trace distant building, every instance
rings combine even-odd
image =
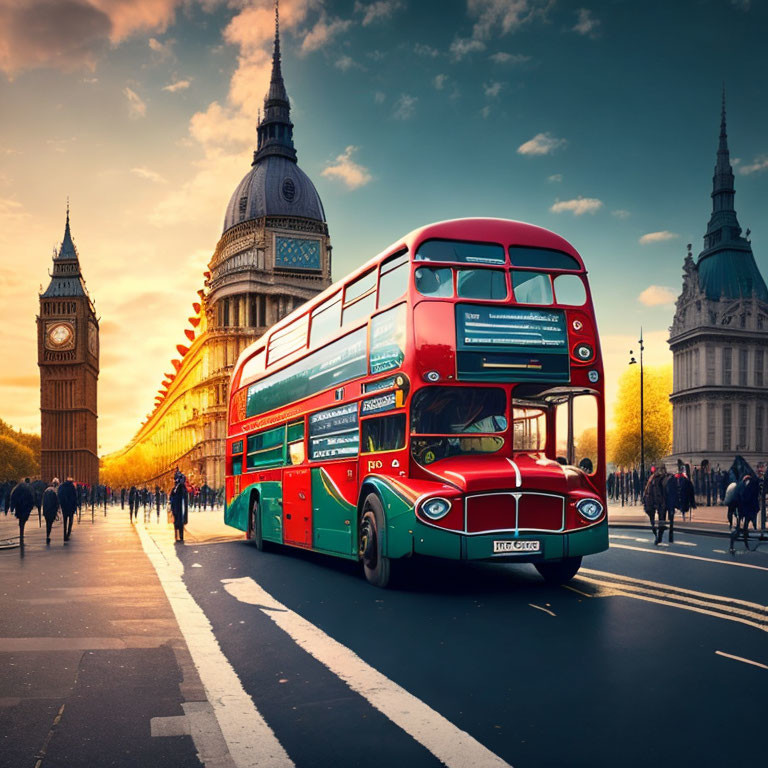
[[[223,231],[211,259],[204,286],[186,332],[192,343],[176,347],[182,358],[171,361],[152,412],[128,446],[105,460],[131,468],[127,481],[169,484],[177,464],[195,484],[219,488],[223,485],[229,375],[241,351],[284,316],[331,284],[331,247],[322,202],[311,180],[297,165],[289,103],[281,70],[279,27],[277,18],[270,87],[264,103],[264,114],[257,127],[257,144],[251,168],[233,192],[226,210]]]
[[[713,209],[704,239],[704,249],[694,262],[690,250],[685,258],[682,292],[678,299],[668,342],[673,355],[673,453],[669,458],[699,464],[706,458],[713,467],[729,468],[735,454],[743,455],[752,465],[765,460],[768,443],[766,420],[768,416],[768,289],[756,265],[747,231],[744,238],[734,207],[734,174],[730,163],[726,129],[725,100],[723,96],[720,136],[713,182]]]
[[[99,462],[97,448],[97,383],[99,372],[99,327],[94,308],[81,273],[78,254],[71,236],[68,208],[64,236],[60,247],[53,257],[53,268],[49,285],[39,296],[40,313],[37,318],[41,405],[41,478],[47,482],[56,477],[63,481],[68,475],[82,483],[95,484],[99,483]]]

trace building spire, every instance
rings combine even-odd
[[[57,254],[55,255],[54,260],[78,259],[77,251],[72,238],[70,226],[70,208],[69,197],[67,197],[66,217],[65,230],[61,246]]]
[[[272,61],[272,70],[269,89],[264,102],[264,117],[258,121],[258,146],[254,156],[254,165],[262,158],[268,155],[279,155],[295,161],[296,157],[292,136],[293,126],[290,120],[290,105],[281,70],[280,30],[279,25],[279,1],[275,0],[275,34]]]

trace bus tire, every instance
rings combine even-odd
[[[571,580],[576,574],[581,566],[582,560],[581,556],[562,559],[561,561],[536,563],[535,567],[545,581],[549,584],[558,585],[563,584]]]
[[[382,504],[376,493],[370,493],[364,500],[360,529],[360,552],[365,576],[368,582],[377,587],[386,588],[390,582],[391,568],[391,560],[383,554],[383,547],[381,533],[384,529],[384,514]]]
[[[264,543],[262,535],[261,517],[259,507],[258,497],[254,495],[252,499],[249,513],[248,536],[258,551],[263,551],[264,547]]]

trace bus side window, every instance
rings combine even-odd
[[[406,425],[405,414],[395,414],[395,415],[366,419],[361,426],[361,453],[371,453],[403,449],[405,445]]]
[[[342,314],[342,325],[346,325],[370,314],[376,308],[376,289],[377,275],[376,270],[371,270],[353,282],[349,283],[346,287],[344,295],[344,306]]]
[[[501,270],[491,269],[459,269],[457,277],[457,295],[462,298],[500,300],[507,299],[507,290],[505,273]]]
[[[251,435],[247,439],[247,458],[246,465],[248,470],[279,466],[283,464],[285,440],[285,427],[282,426]]]
[[[243,441],[241,440],[233,443],[231,448],[232,458],[232,475],[238,475],[242,474],[242,466],[243,458],[242,454],[243,450]]]
[[[288,454],[288,464],[293,465],[301,464],[305,461],[304,432],[304,420],[288,425],[287,430]]]
[[[313,311],[311,320],[310,339],[310,346],[315,347],[321,341],[337,332],[341,325],[341,293],[337,293]]]
[[[380,272],[379,287],[378,307],[384,307],[397,300],[405,294],[408,283],[408,270],[409,260],[407,251],[404,251],[388,259],[382,263]]]

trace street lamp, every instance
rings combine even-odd
[[[640,446],[641,468],[641,483],[644,482],[644,394],[644,381],[643,358],[644,344],[641,326],[640,333],[639,345],[640,367]],[[633,355],[633,351],[630,350],[631,358],[628,365],[637,364],[637,361]]]

